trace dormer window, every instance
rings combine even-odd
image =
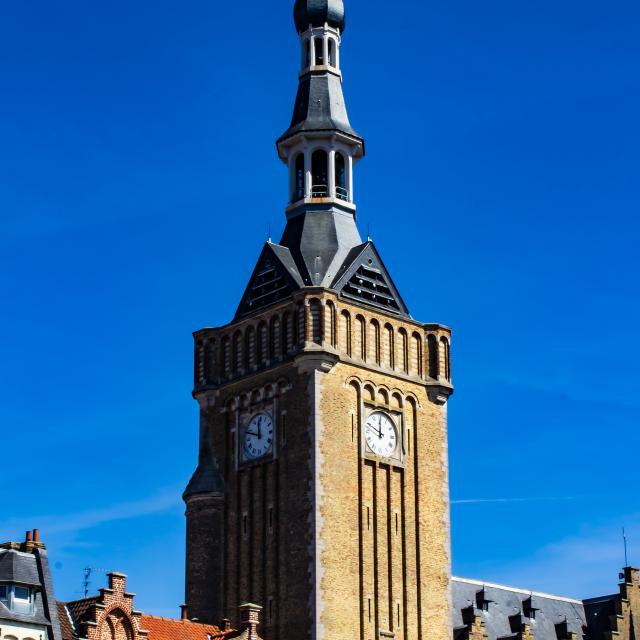
[[[536,617],[537,608],[533,606],[533,601],[532,597],[528,597],[530,598],[525,599],[522,604],[523,608],[523,615],[533,621]]]
[[[32,588],[15,585],[0,585],[0,602],[9,609],[18,613],[23,613],[28,614],[32,613],[33,605],[33,592]]]
[[[489,605],[491,604],[492,600],[489,599],[487,595],[486,589],[482,589],[476,593],[476,607],[482,611],[489,612]]]

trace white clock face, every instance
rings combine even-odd
[[[388,457],[392,455],[396,449],[398,441],[398,437],[396,428],[391,418],[387,415],[381,412],[374,412],[367,418],[365,426],[365,440],[372,452],[381,457]]]
[[[265,455],[271,450],[273,441],[273,422],[270,416],[262,413],[254,416],[247,426],[244,432],[244,440],[243,445],[246,458],[251,459],[256,459]]]

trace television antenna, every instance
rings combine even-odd
[[[91,582],[90,578],[91,578],[92,573],[96,572],[105,573],[110,573],[110,570],[102,568],[90,567],[85,567],[84,570],[83,589],[84,593],[84,597],[87,598],[89,593],[89,587]]]

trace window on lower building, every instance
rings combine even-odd
[[[14,586],[14,599],[20,600],[24,600],[28,601],[30,598],[30,590],[24,587]]]
[[[32,588],[19,586],[11,584],[0,585],[0,600],[6,607],[15,612],[28,614],[32,613],[33,592]]]

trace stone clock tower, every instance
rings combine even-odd
[[[301,45],[300,81],[290,127],[277,141],[278,153],[289,173],[286,225],[281,241],[264,245],[232,323],[196,332],[194,396],[200,405],[199,464],[183,496],[187,506],[186,598],[189,618],[216,623],[227,617],[236,625],[239,605],[253,601],[263,606],[260,634],[267,640],[378,640],[443,640],[450,637],[450,553],[446,402],[452,391],[450,369],[450,329],[438,324],[423,324],[413,319],[372,241],[362,242],[356,224],[354,166],[364,155],[364,141],[349,122],[343,97],[340,46],[345,27],[343,0],[296,0],[293,14]]]

